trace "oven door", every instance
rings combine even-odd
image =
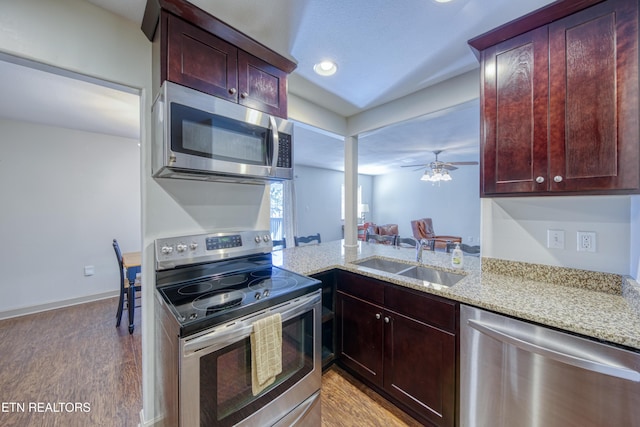
[[[306,420],[319,414],[319,392],[321,385],[321,362],[320,335],[321,295],[319,290],[313,293],[216,327],[197,336],[181,339],[180,418],[182,427],[203,426],[230,426],[237,425],[268,426],[273,425],[296,409],[299,414],[295,419]],[[282,319],[282,373],[277,376],[275,382],[256,396],[252,395],[251,376],[251,352],[250,337],[253,322],[260,318],[280,312]],[[315,393],[318,402],[308,402]],[[305,414],[314,410],[314,415]]]

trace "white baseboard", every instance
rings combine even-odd
[[[119,295],[119,290],[117,291],[113,291],[76,298],[60,301],[10,310],[0,312],[0,320],[32,314],[46,311],[90,302],[114,297]]]

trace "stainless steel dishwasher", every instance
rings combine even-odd
[[[465,427],[625,427],[640,426],[640,353],[626,350],[475,308],[461,305],[460,403],[460,426]]]

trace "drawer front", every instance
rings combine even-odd
[[[385,289],[384,302],[385,307],[396,312],[412,318],[451,332],[455,332],[457,324],[457,303],[452,301],[448,301],[435,296],[427,295],[418,291],[414,291],[393,285],[388,285]]]
[[[337,289],[342,292],[349,294],[358,298],[378,304],[384,304],[384,292],[385,284],[374,279],[343,271],[339,271],[337,277]]]

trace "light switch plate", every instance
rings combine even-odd
[[[557,230],[547,229],[547,248],[560,249],[564,249],[565,234],[564,230]]]

